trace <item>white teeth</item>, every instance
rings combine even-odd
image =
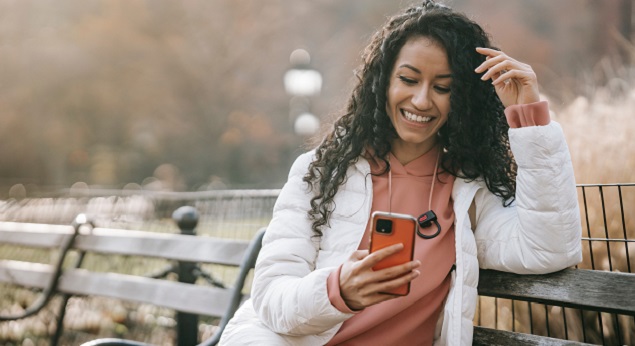
[[[408,120],[417,122],[426,123],[432,120],[433,118],[434,117],[430,117],[418,116],[414,114],[404,110],[403,113]]]

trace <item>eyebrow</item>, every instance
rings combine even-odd
[[[421,74],[422,72],[417,68],[411,65],[407,64],[403,64],[398,67],[400,68],[407,68],[412,70],[417,73]],[[452,75],[450,74],[443,74],[439,75],[437,75],[434,77],[440,79],[445,78],[452,78]]]

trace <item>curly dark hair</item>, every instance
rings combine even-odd
[[[445,48],[452,75],[449,118],[438,133],[438,142],[444,151],[440,165],[443,170],[457,177],[470,180],[482,178],[490,191],[501,198],[504,206],[511,204],[515,195],[516,164],[509,149],[508,125],[504,115],[504,108],[491,83],[482,80],[475,70],[486,58],[475,51],[476,46],[492,48],[488,34],[476,23],[446,6],[429,0],[421,6],[407,8],[403,13],[393,16],[373,37],[363,54],[363,62],[356,74],[358,80],[343,115],[336,120],[331,131],[316,149],[316,156],[303,180],[313,189],[315,194],[311,201],[311,208],[308,213],[315,236],[322,236],[322,226],[327,225],[335,206],[333,201],[339,187],[345,182],[348,168],[363,155],[373,153],[374,157],[388,164],[386,157],[391,149],[391,142],[397,135],[386,111],[387,91],[392,70],[400,50],[408,40],[414,37],[428,37]]]

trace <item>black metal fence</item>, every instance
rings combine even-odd
[[[199,212],[200,218],[197,228],[197,235],[247,239],[251,239],[257,230],[269,222],[279,190],[258,190],[206,191],[188,193],[146,192],[136,192],[96,190],[84,192],[81,196],[69,195],[53,197],[0,201],[0,220],[5,221],[62,224],[69,224],[78,213],[87,213],[98,227],[133,229],[169,233],[181,232],[170,216],[175,209],[184,205],[194,206]],[[72,297],[64,321],[64,332],[60,339],[59,346],[76,345],[96,338],[114,335],[128,339],[141,340],[152,334],[155,338],[157,345],[173,345],[176,337],[174,330],[178,316],[168,309],[104,298]],[[49,345],[48,339],[54,332],[60,304],[59,297],[55,297],[38,315],[20,320],[0,323],[0,345],[14,346],[23,345]],[[174,272],[164,270],[174,264],[161,259],[149,258],[142,260],[125,256],[91,254],[87,259],[85,266],[102,271],[166,276],[168,280],[175,280]],[[1,284],[0,289],[0,312],[5,315],[18,311],[38,297],[38,293],[27,289]],[[0,244],[0,259],[10,259],[44,263],[48,263],[57,255],[57,251],[23,248]],[[238,270],[228,270],[222,266],[202,265],[196,272],[203,285],[232,284]],[[202,317],[198,328],[200,340],[208,339],[214,332],[218,321],[210,317]]]
[[[635,317],[623,315],[594,312],[559,306],[548,306],[543,304],[522,302],[498,298],[480,297],[475,323],[486,327],[534,334],[590,343],[608,345],[635,345]],[[635,184],[579,184],[578,189],[579,204],[581,210],[583,261],[576,267],[585,269],[615,271],[632,273],[635,265],[633,255],[635,251],[635,217],[632,212],[635,208]]]
[[[251,238],[255,231],[269,222],[279,190],[220,190],[193,192],[179,192],[137,191],[93,189],[77,194],[61,194],[55,197],[16,199],[0,201],[0,221],[28,222],[58,224],[70,224],[79,213],[85,213],[101,227],[136,229],[141,228],[148,230],[159,228],[158,223],[166,223],[172,232],[179,232],[171,221],[172,212],[183,205],[195,206],[200,214],[199,233],[230,238]]]
[[[79,213],[92,214],[104,227],[135,228],[165,232],[179,232],[170,220],[162,222],[177,206],[192,205],[200,212],[199,234],[248,239],[252,237],[255,231],[269,222],[279,190],[234,190],[184,193],[114,193],[110,191],[93,191],[82,196],[68,196],[55,198],[0,201],[0,220],[29,222],[68,223]],[[631,316],[601,313],[570,308],[484,297],[480,297],[474,323],[488,327],[606,345],[635,345],[635,318]],[[577,267],[586,269],[616,271],[632,273],[635,268],[635,217],[632,212],[635,207],[635,184],[585,184],[578,186],[578,192],[583,234],[583,262]]]

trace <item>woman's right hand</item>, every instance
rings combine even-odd
[[[343,299],[349,308],[353,310],[359,310],[378,303],[395,298],[400,296],[382,293],[406,284],[415,278],[421,273],[414,269],[420,266],[420,261],[412,261],[399,265],[375,271],[372,269],[378,262],[387,257],[398,252],[403,249],[403,244],[395,244],[370,254],[368,250],[359,250],[354,252],[351,256],[343,265],[340,272],[340,292]]]

